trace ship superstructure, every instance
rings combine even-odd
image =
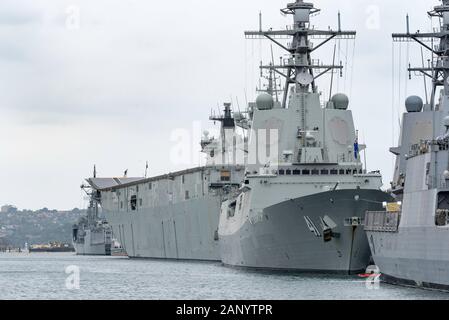
[[[378,212],[368,212],[366,218],[366,230],[375,262],[383,274],[384,280],[394,283],[449,290],[449,131],[449,0],[444,0],[429,13],[429,17],[438,19],[439,30],[429,33],[418,32],[410,34],[408,18],[407,19],[407,32],[402,34],[393,34],[394,41],[407,42],[415,42],[429,50],[432,56],[429,65],[408,68],[410,73],[418,73],[430,79],[432,83],[431,99],[429,103],[424,103],[422,97],[410,96],[406,101],[407,112],[403,116],[399,146],[389,149],[396,157],[396,163],[392,191],[396,196],[396,203],[386,205],[386,209]]]
[[[112,229],[108,224],[106,220],[102,214],[100,214],[99,204],[100,198],[98,191],[88,186],[83,185],[81,188],[84,190],[89,198],[89,204],[86,215],[81,217],[77,223],[73,227],[73,245],[77,255],[111,255],[112,235]],[[96,177],[96,169],[94,169],[94,177]]]
[[[366,147],[359,143],[349,105],[349,98],[344,94],[338,93],[330,97],[328,102],[321,104],[317,81],[328,72],[342,72],[343,66],[334,63],[327,65],[312,58],[314,52],[333,39],[353,39],[357,32],[340,30],[340,22],[337,30],[319,30],[311,25],[311,17],[319,12],[312,3],[296,0],[280,12],[293,18],[293,25],[283,30],[251,31],[244,33],[248,39],[268,39],[287,52],[287,57],[277,64],[273,61],[260,69],[270,71],[268,90],[259,94],[255,103],[249,103],[248,121],[250,134],[248,144],[245,180],[240,189],[229,197],[223,204],[220,218],[219,235],[222,260],[226,265],[264,269],[335,272],[349,273],[365,270],[371,257],[363,226],[364,215],[367,210],[382,209],[382,203],[391,198],[381,190],[381,175],[377,172],[368,173],[360,160],[360,154]],[[279,95],[279,86],[275,84],[273,74],[284,79],[283,93]],[[290,43],[284,45],[284,39],[288,39]]]
[[[232,139],[235,129],[235,116],[232,112],[231,104],[225,103],[223,115],[212,115],[210,120],[221,123],[220,137],[216,138],[210,136],[209,132],[205,132],[201,142],[202,152],[207,155],[206,165],[150,178],[137,178],[132,181],[114,178],[91,178],[86,181],[97,192],[100,205],[108,223],[112,226],[114,236],[131,258],[148,258],[188,260],[220,261],[218,241],[218,223],[220,208],[224,195],[237,188],[241,184],[244,174],[244,167],[228,160],[228,134]]]

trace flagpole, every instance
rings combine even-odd
[[[149,165],[147,160],[146,165],[145,174],[145,178],[147,178],[148,171]]]

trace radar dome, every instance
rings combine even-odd
[[[342,110],[347,110],[349,105],[349,99],[347,95],[339,93],[334,95],[331,100],[332,101],[335,108],[335,109]]]
[[[423,100],[418,96],[411,96],[407,98],[405,103],[406,105],[407,112],[412,113],[421,112],[423,108]]]
[[[272,96],[266,93],[262,93],[257,97],[256,102],[257,108],[260,110],[268,110],[273,109],[274,105],[274,101]]]

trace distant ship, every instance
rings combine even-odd
[[[201,141],[202,150],[207,156],[207,165],[150,178],[100,178],[94,177],[87,180],[95,195],[95,201],[99,205],[108,223],[112,227],[114,236],[130,258],[150,258],[184,260],[220,261],[218,230],[218,224],[221,204],[226,194],[238,188],[243,180],[244,167],[230,163],[225,159],[228,153],[225,142],[227,135],[234,135],[236,114],[232,113],[231,104],[225,104],[223,116],[211,116],[211,120],[221,123],[220,138],[210,137],[206,131]]]
[[[80,218],[78,222],[73,227],[73,244],[77,255],[104,255],[108,256],[112,254],[112,228],[109,226],[104,217],[100,216],[99,207],[99,195],[97,191],[92,189],[88,186],[83,185],[81,189],[85,190],[89,198],[89,206],[87,210],[87,215]],[[94,167],[94,176],[96,176],[96,170]]]
[[[366,229],[374,260],[382,273],[384,280],[391,283],[438,289],[449,290],[449,0],[443,0],[441,5],[436,7],[428,14],[432,18],[438,18],[440,29],[430,33],[420,32],[410,34],[407,16],[407,32],[403,34],[393,34],[394,40],[399,42],[414,41],[420,44],[432,52],[432,58],[427,65],[422,56],[422,66],[416,68],[410,67],[408,72],[419,73],[432,81],[431,99],[425,103],[419,96],[412,96],[406,99],[407,113],[403,115],[399,147],[391,148],[391,152],[396,156],[396,163],[392,191],[396,196],[396,203],[385,203],[385,210],[368,212],[366,216]],[[435,41],[435,46],[426,44]],[[427,84],[425,90],[427,96]]]
[[[320,30],[312,26],[310,18],[320,11],[313,4],[298,0],[280,12],[293,17],[293,24],[282,30],[262,30],[245,32],[248,39],[269,39],[287,52],[288,56],[277,63],[273,60],[270,65],[260,67],[283,78],[285,83],[282,96],[278,97],[279,88],[271,75],[267,91],[261,93],[249,107],[250,140],[249,145],[260,138],[260,130],[268,137],[267,149],[278,148],[278,153],[266,159],[248,163],[244,182],[240,189],[228,197],[221,209],[219,235],[222,261],[226,265],[237,267],[277,270],[350,273],[364,272],[370,261],[370,249],[363,226],[365,211],[382,209],[382,203],[392,198],[381,190],[382,178],[379,172],[366,172],[359,155],[366,147],[358,143],[358,135],[354,127],[352,113],[348,110],[349,98],[344,94],[330,95],[328,101],[322,104],[320,100],[321,96],[316,83],[319,78],[328,72],[341,71],[344,66],[335,64],[327,65],[312,58],[312,53],[333,39],[354,39],[355,31],[342,31],[339,25],[337,30]],[[248,159],[256,159],[260,150],[248,149]],[[289,39],[289,44],[284,44],[283,39]]]
[[[28,247],[28,252],[31,253],[53,253],[70,252],[74,252],[75,250],[73,246],[69,244],[55,242],[53,243],[37,245],[32,245]]]

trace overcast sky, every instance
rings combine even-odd
[[[260,58],[266,60],[270,49],[266,42],[244,40],[244,30],[258,29],[258,12],[262,11],[264,28],[280,28],[293,22],[278,13],[287,1],[275,0],[174,0],[170,1],[126,0],[1,0],[0,5],[0,182],[0,204],[10,203],[25,209],[51,208],[66,209],[85,206],[79,186],[90,174],[95,163],[100,176],[119,176],[128,168],[130,176],[142,176],[146,161],[150,161],[150,176],[198,164],[177,164],[169,160],[174,144],[170,137],[176,129],[190,130],[195,145],[201,131],[207,128],[210,110],[231,99],[243,109],[247,100],[254,99]],[[359,31],[355,46],[352,41],[339,44],[339,57],[346,66],[345,77],[338,80],[337,89],[350,95],[350,105],[362,141],[368,144],[368,169],[382,170],[386,184],[391,180],[393,165],[388,149],[397,139],[398,122],[405,96],[415,93],[423,96],[423,81],[420,77],[406,83],[407,45],[395,45],[396,64],[393,68],[391,32],[405,32],[405,14],[410,13],[412,30],[430,31],[431,26],[425,12],[439,1],[407,0],[316,0],[315,5],[323,10],[312,22],[324,29],[337,24],[337,12],[341,10],[343,28]],[[332,63],[333,42],[317,56],[325,62]],[[420,63],[417,46],[409,46],[411,63]],[[328,79],[323,78],[320,88],[325,95],[328,90]],[[393,91],[393,70],[396,78],[401,74]],[[197,128],[196,122],[204,123],[202,129]],[[282,53],[276,49],[275,54],[278,58]]]

